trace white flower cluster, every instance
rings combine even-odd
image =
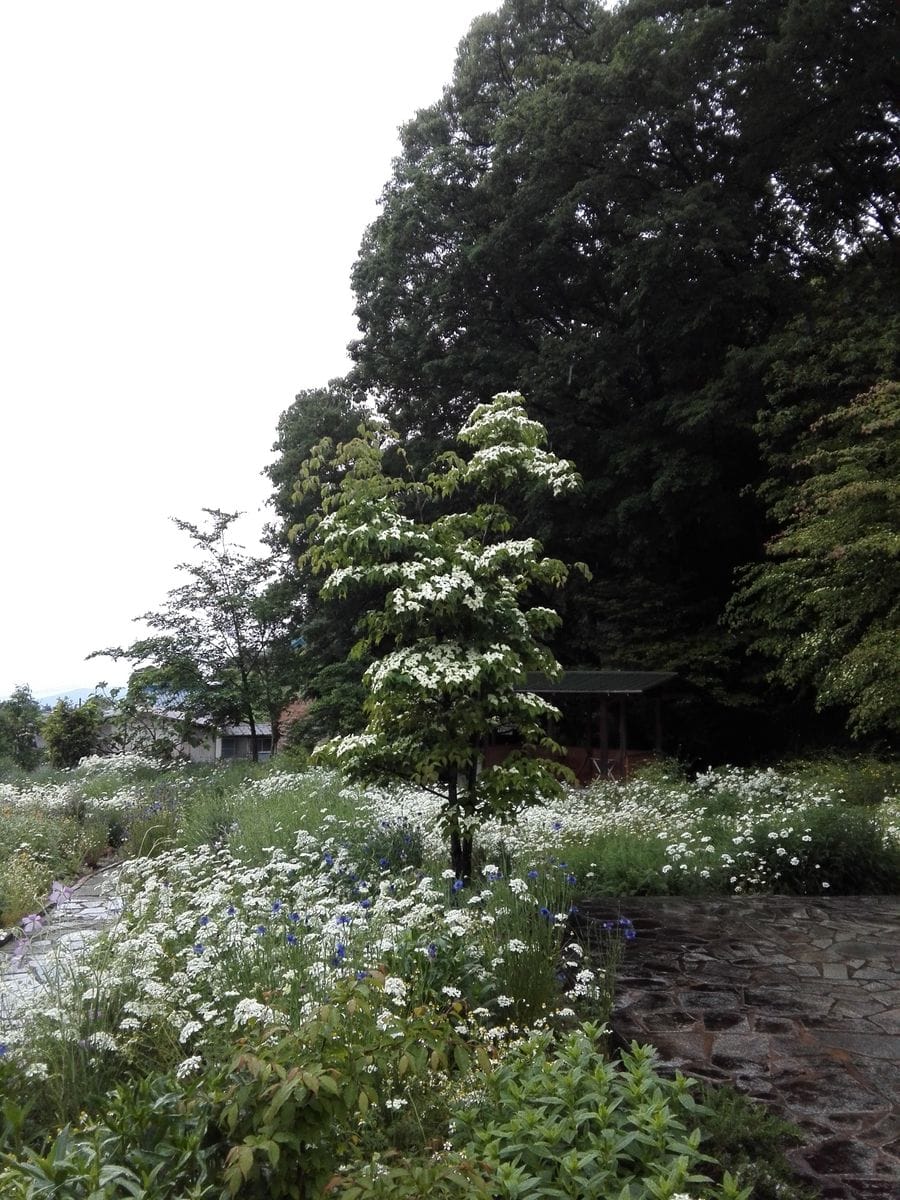
[[[450,691],[470,687],[480,682],[486,671],[492,666],[509,662],[512,652],[509,646],[498,643],[479,653],[452,640],[439,645],[422,647],[404,647],[389,654],[368,668],[364,678],[375,695],[385,689],[394,688],[407,680],[429,691]]]

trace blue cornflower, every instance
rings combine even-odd
[[[210,921],[210,917],[205,914],[200,917],[199,922],[200,926],[204,927],[208,925]]]
[[[229,916],[234,916],[236,913],[236,908],[233,904],[229,904],[226,910],[226,914]]]
[[[360,907],[366,910],[370,908],[372,904],[371,899],[365,898],[360,901]]]
[[[323,856],[325,864],[329,867],[333,866],[334,861],[333,857],[330,853],[326,851]]]
[[[357,970],[355,974],[355,980],[360,981],[369,977],[369,972],[364,970]]]
[[[8,1053],[8,1047],[6,1043],[0,1043],[0,1058],[5,1057]]]
[[[566,883],[571,886],[574,886],[577,882],[577,877],[571,872],[566,875]]]
[[[436,944],[432,942],[428,945],[427,950],[428,957],[433,960],[437,957],[438,950]]]
[[[258,924],[256,928],[256,933],[261,936],[265,934],[267,930],[266,926],[262,924]]]
[[[273,914],[278,914],[281,910],[283,906],[282,902],[280,900],[276,900],[271,904],[271,909]]]
[[[300,922],[300,916],[298,912],[292,911],[289,915],[289,920],[294,923]]]
[[[559,832],[562,828],[562,822],[556,819],[552,824],[552,830]]]
[[[387,869],[390,865],[390,860],[386,857],[381,857],[379,860],[379,867],[382,869]]]
[[[205,945],[199,942],[194,944],[193,948],[194,952],[198,956],[203,954],[205,950]]]
[[[541,906],[539,910],[540,915],[547,920],[552,922],[554,919],[554,915],[549,908],[545,906]]]
[[[288,945],[293,946],[297,944],[298,940],[296,936],[293,932],[289,931],[286,935],[286,941]]]
[[[342,963],[346,956],[346,946],[342,943],[338,943],[335,954],[332,959],[332,964],[336,966]]]
[[[532,869],[527,872],[527,878],[534,880],[539,877],[539,873],[536,869]]]
[[[352,917],[347,914],[341,914],[336,917],[336,923],[339,925],[348,925],[352,922]]]
[[[463,880],[457,878],[453,882],[451,887],[451,891],[455,893],[461,890],[464,885]]]

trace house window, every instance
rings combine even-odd
[[[221,741],[221,759],[252,759],[252,741],[250,735],[223,735]],[[256,738],[257,753],[260,760],[266,760],[271,756],[272,748],[272,735],[259,734]]]
[[[239,756],[239,743],[241,739],[235,736],[223,736],[221,740],[221,758],[226,759],[235,758]]]

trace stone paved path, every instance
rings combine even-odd
[[[768,896],[703,899],[643,898],[583,904],[580,918],[589,930],[591,921],[621,914],[633,920],[638,937],[628,945],[617,983],[612,1029],[618,1038],[655,1044],[664,1063],[704,1080],[731,1082],[744,1093],[768,1103],[805,1132],[808,1142],[788,1155],[798,1173],[817,1185],[828,1200],[896,1200],[900,1195],[900,899],[893,897],[838,897],[822,899]]]
[[[32,999],[56,970],[63,969],[68,956],[76,954],[114,919],[120,910],[120,905],[114,894],[118,865],[112,865],[93,874],[74,887],[69,898],[62,901],[46,914],[43,924],[29,936],[24,946],[16,940],[7,941],[0,949],[0,1042],[8,1035],[17,1022],[19,1013],[27,1009]]]

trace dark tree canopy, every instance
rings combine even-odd
[[[291,738],[313,745],[323,735],[358,727],[362,721],[363,690],[361,680],[364,664],[347,658],[357,638],[356,625],[365,603],[356,597],[328,606],[320,601],[321,579],[316,579],[303,558],[308,546],[307,521],[316,509],[315,497],[296,489],[300,467],[326,438],[332,446],[352,441],[370,410],[364,393],[343,380],[331,380],[326,387],[304,390],[281,416],[273,451],[276,457],[265,470],[275,488],[271,502],[278,518],[270,532],[273,543],[290,551],[290,565],[286,564],[281,585],[296,596],[298,617],[302,623],[302,636],[297,637],[293,650],[295,687],[312,702],[309,712],[292,727]],[[323,461],[321,467],[327,478],[329,466]]]
[[[367,230],[353,274],[361,336],[354,346],[354,383],[368,391],[420,461],[426,461],[477,398],[505,388],[520,388],[559,453],[574,460],[585,480],[584,495],[555,520],[548,545],[563,556],[585,558],[595,581],[570,598],[559,651],[565,663],[673,668],[723,698],[747,697],[751,681],[740,641],[720,620],[738,566],[759,560],[772,527],[757,493],[767,474],[777,476],[779,423],[787,422],[785,453],[803,428],[890,373],[889,324],[897,321],[897,232],[896,9],[888,0],[746,0],[740,4],[631,0],[610,12],[587,0],[508,0],[498,12],[478,19],[460,45],[454,76],[440,100],[408,122],[377,221]]]

